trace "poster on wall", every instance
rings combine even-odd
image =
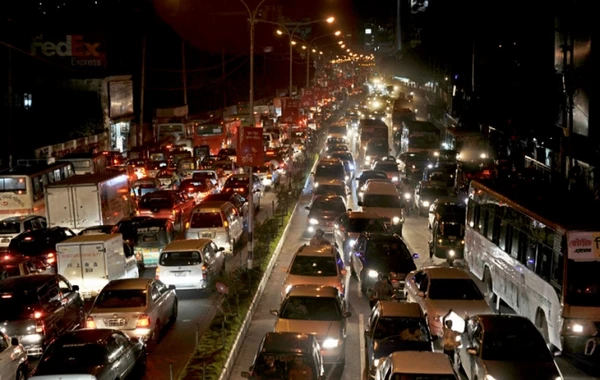
[[[112,119],[123,117],[133,116],[134,112],[133,101],[133,85],[132,81],[129,80],[125,81],[112,81],[108,83],[109,89],[109,117]]]

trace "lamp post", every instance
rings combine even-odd
[[[307,45],[307,49],[306,70],[306,88],[310,87],[309,86],[310,80],[309,74],[310,68],[310,59],[311,47],[312,45],[315,41],[325,37],[332,36],[337,36],[341,35],[341,31],[336,31],[336,32],[323,35],[313,38]],[[315,52],[316,54],[316,51],[312,51]]]

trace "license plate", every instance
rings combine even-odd
[[[9,243],[11,239],[9,238],[2,238],[1,241],[3,243]]]
[[[204,233],[202,233],[202,237],[205,238],[210,238],[212,237],[212,233],[208,232],[208,233],[206,232]]]
[[[393,288],[396,289],[400,288],[401,287],[401,283],[398,281],[394,281],[396,282],[392,282]]]
[[[176,277],[183,277],[187,276],[187,273],[185,272],[175,272],[174,275]]]
[[[121,327],[125,326],[125,319],[110,319],[112,320],[108,320],[108,326],[111,327]]]
[[[449,238],[448,236],[449,240],[456,240],[456,236],[449,236]]]

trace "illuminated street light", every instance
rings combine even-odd
[[[341,47],[342,49],[346,47],[345,44],[342,44]]]
[[[333,34],[336,36],[339,36],[341,33],[341,31],[337,31]]]
[[[316,49],[312,49],[312,52],[315,53],[317,52]]]
[[[276,33],[279,35],[283,35],[284,33],[280,30],[276,30]]]
[[[342,41],[338,41],[338,44],[342,45],[345,43]]]
[[[351,50],[352,49],[348,49],[345,51],[349,53]]]
[[[318,53],[321,55],[324,53],[321,51]]]
[[[330,23],[334,22],[335,18],[334,17],[330,17],[326,19],[327,24],[328,23]]]
[[[292,45],[296,45],[298,43],[295,41],[291,41],[291,42]]]
[[[302,45],[302,49],[305,50],[308,48],[304,45]]]

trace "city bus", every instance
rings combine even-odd
[[[402,123],[402,128],[400,146],[400,153],[430,152],[432,155],[438,153],[439,155],[440,145],[440,130],[431,122],[405,120]]]
[[[75,171],[72,163],[68,162],[60,162],[49,164],[44,160],[17,160],[17,166],[0,171],[0,219],[17,216],[33,215],[46,216],[44,193],[45,185],[57,182],[75,175]]]
[[[442,140],[442,149],[453,150],[458,153],[458,160],[463,161],[470,161],[488,158],[489,156],[489,150],[483,136],[480,131],[469,129],[458,129],[455,127],[450,126],[445,128]]]
[[[235,118],[230,119],[218,119],[196,125],[193,131],[193,139],[195,147],[204,146],[208,146],[211,155],[217,155],[219,150],[229,148],[236,148],[238,131],[242,120]]]
[[[156,142],[161,142],[169,140],[177,141],[186,137],[186,129],[184,123],[166,123],[162,124],[158,124],[156,134]]]
[[[465,240],[465,259],[472,273],[484,282],[489,300],[503,301],[519,315],[527,317],[534,323],[549,343],[562,352],[577,356],[594,352],[600,324],[600,223],[597,218],[596,207],[588,201],[567,192],[553,191],[547,182],[476,181],[472,180],[469,186]],[[600,358],[600,350],[595,350],[594,360]]]

